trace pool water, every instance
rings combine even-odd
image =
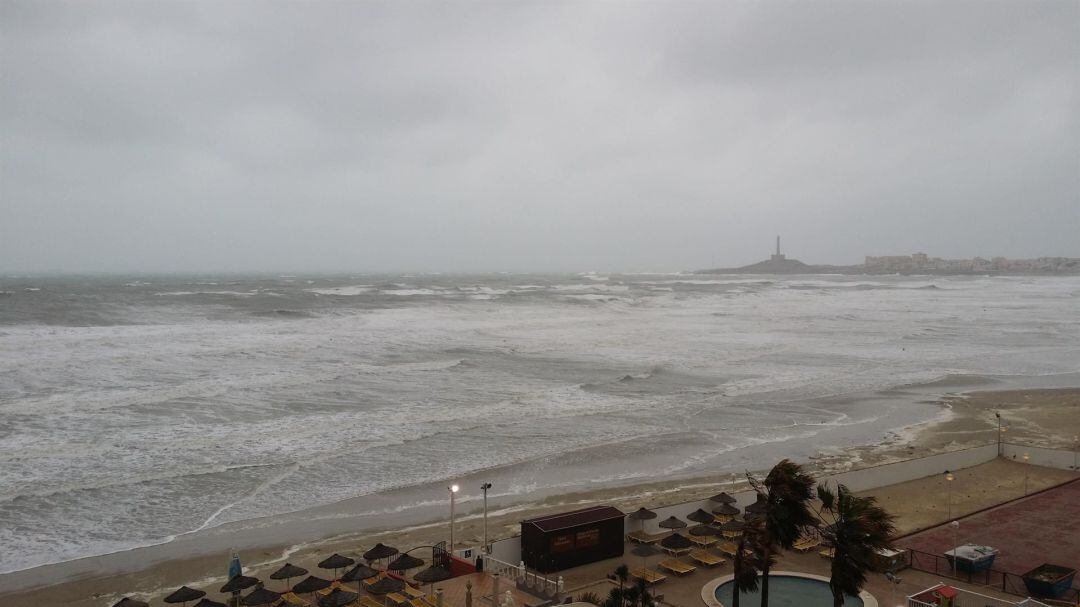
[[[818,580],[797,577],[773,575],[769,579],[769,607],[833,607],[833,602],[831,591],[827,582]],[[726,607],[730,607],[732,603],[733,584],[729,582],[718,587],[715,593],[717,600]],[[740,594],[740,603],[742,607],[757,607],[760,603],[758,592]],[[844,602],[845,607],[863,607],[863,600],[857,597],[847,596]]]

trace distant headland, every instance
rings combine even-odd
[[[915,274],[950,275],[1080,275],[1080,258],[1058,257],[1042,257],[1031,259],[1008,259],[1004,257],[960,259],[944,259],[920,253],[904,256],[866,256],[863,264],[849,265],[833,265],[807,264],[796,259],[789,258],[780,250],[780,237],[776,236],[776,252],[766,260],[740,267],[697,270],[696,274]]]

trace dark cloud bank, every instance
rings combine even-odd
[[[418,270],[423,271],[556,270],[673,270],[756,261],[767,253],[774,233],[784,234],[790,253],[811,262],[858,262],[863,255],[925,251],[938,255],[1080,255],[1080,34],[1080,2],[471,2],[465,3],[333,2],[7,2],[0,3],[0,170],[0,271]]]

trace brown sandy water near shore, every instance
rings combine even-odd
[[[1069,447],[1080,430],[1080,388],[980,392],[947,396],[940,401],[950,414],[944,419],[916,426],[884,443],[813,459],[809,467],[822,474],[983,444],[996,438],[994,411],[1000,411],[1008,424],[1007,440],[1053,447]],[[155,601],[182,584],[213,590],[223,584],[228,554],[218,553],[169,560],[144,567],[138,566],[138,550],[132,550],[131,571],[117,573],[93,570],[94,557],[87,560],[86,574],[50,585],[49,579],[63,576],[65,563],[0,577],[0,604],[10,607],[65,605],[75,607],[106,607],[128,593]],[[597,503],[611,503],[629,511],[643,505],[653,507],[699,499],[731,486],[731,479],[705,478],[651,483],[554,496],[541,501],[502,509],[489,516],[489,538],[515,536],[522,518]],[[401,548],[428,545],[447,539],[447,522],[443,520],[404,529],[375,531],[323,539],[295,547],[273,542],[273,526],[265,528],[266,542],[261,548],[239,551],[248,573],[264,578],[286,560],[306,568],[316,575],[323,573],[314,564],[335,551],[354,557],[379,540]],[[901,529],[919,528],[944,513],[919,505],[924,498],[899,485],[872,492],[898,516]],[[972,479],[963,502],[953,502],[963,512],[1014,497],[1016,472],[1006,474],[1004,467],[998,477],[1009,486],[991,488]],[[460,516],[454,533],[460,545],[479,545],[482,541],[482,523],[477,511]],[[3,581],[13,575],[34,576],[35,588],[5,592]],[[1058,482],[1056,471],[1029,480],[1032,490]],[[268,588],[279,589],[281,584],[270,581]],[[1001,461],[1002,466],[1020,465]]]

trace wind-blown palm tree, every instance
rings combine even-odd
[[[736,543],[736,550],[733,558],[732,607],[740,607],[741,593],[757,591],[759,584],[758,575],[765,557],[761,549],[760,544],[764,530],[764,522],[760,519],[752,519],[745,527],[742,534]],[[768,565],[772,565],[775,559],[770,556]]]
[[[761,500],[765,502],[766,508],[762,516],[763,528],[758,544],[761,555],[761,607],[768,607],[769,572],[776,554],[782,549],[791,549],[803,532],[816,525],[817,520],[810,506],[815,481],[801,466],[787,459],[783,459],[775,465],[762,482],[747,474],[748,479]]]
[[[627,564],[622,564],[615,569],[614,574],[618,580],[619,584],[619,597],[620,595],[619,607],[623,607],[623,592],[625,584],[629,578],[629,570]]]
[[[893,522],[895,517],[879,507],[873,497],[862,497],[852,494],[846,486],[838,484],[835,493],[825,484],[820,484],[816,490],[821,504],[822,536],[835,549],[831,565],[830,589],[833,593],[833,607],[842,607],[845,596],[857,596],[866,583],[866,572],[872,569],[878,549],[892,549],[891,541],[896,531]]]

